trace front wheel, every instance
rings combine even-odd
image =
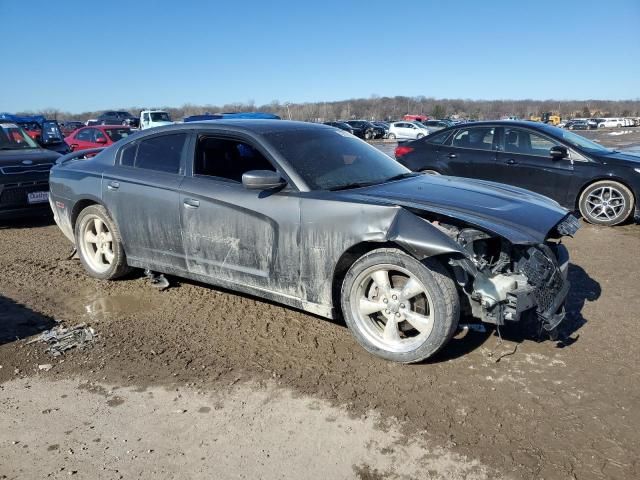
[[[389,139],[394,140],[396,139],[396,135],[392,133],[389,133],[388,138]]]
[[[75,227],[75,240],[81,263],[89,275],[95,278],[106,280],[116,279],[128,273],[130,269],[127,264],[125,255],[118,228],[102,205],[91,205],[83,210],[79,215]]]
[[[341,292],[341,306],[346,323],[361,346],[371,353],[385,359],[403,363],[419,362],[435,354],[448,342],[454,333],[459,319],[459,299],[454,282],[448,272],[438,261],[430,259],[421,262],[399,250],[386,248],[374,250],[362,256],[351,266],[344,279]]]
[[[622,223],[630,217],[634,207],[634,198],[632,192],[625,186],[617,182],[605,180],[596,182],[587,187],[580,196],[579,203],[579,208],[582,215],[589,223],[606,226],[614,226]]]
[[[417,139],[420,139],[424,137],[424,134],[420,133],[418,134],[417,135]]]

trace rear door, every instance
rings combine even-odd
[[[181,187],[179,203],[187,265],[189,272],[233,283],[299,296],[299,277],[298,258],[290,252],[298,250],[297,240],[300,220],[300,208],[299,199],[291,195],[292,191],[290,187],[277,192],[246,189],[242,183],[242,174],[250,170],[276,170],[275,164],[258,144],[247,137],[207,133],[197,138],[195,151],[190,160],[190,169]],[[297,259],[291,264],[291,258]]]
[[[567,205],[568,197],[574,188],[574,164],[570,158],[560,159],[555,159],[550,156],[549,151],[554,146],[562,144],[554,139],[539,132],[520,127],[504,127],[501,144],[496,163],[497,181],[524,188],[547,196],[557,201],[563,205]]]
[[[116,165],[105,170],[102,189],[104,202],[119,228],[127,257],[142,266],[163,271],[185,270],[186,266],[181,231],[179,201],[179,187],[184,177],[186,151],[189,144],[190,134],[183,132],[165,133],[145,137],[137,141],[126,144],[117,155]]]
[[[488,180],[495,180],[495,166],[497,151],[497,143],[496,128],[490,125],[458,129],[438,150],[438,162],[447,166],[447,173],[451,175]]]

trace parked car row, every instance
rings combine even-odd
[[[572,130],[582,130],[604,128],[611,128],[634,127],[640,126],[640,117],[628,117],[624,118],[578,118],[562,121],[556,126]]]

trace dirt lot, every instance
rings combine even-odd
[[[43,221],[5,223],[0,234],[0,478],[66,477],[75,471],[82,478],[168,478],[440,478],[623,479],[640,478],[640,410],[640,334],[637,327],[639,309],[640,226],[631,225],[610,229],[585,226],[567,244],[571,253],[569,315],[562,341],[539,340],[534,330],[502,329],[502,343],[494,331],[460,333],[440,355],[425,364],[404,367],[371,357],[358,346],[343,325],[255,299],[176,279],[164,293],[151,288],[141,275],[110,283],[86,278],[78,261],[67,259],[70,246],[56,227]],[[27,345],[25,338],[57,323],[90,323],[100,335],[92,348],[53,359],[40,344]],[[48,372],[37,367],[45,363],[54,365]]]

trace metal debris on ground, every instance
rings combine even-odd
[[[66,351],[75,347],[82,348],[86,347],[88,343],[92,342],[97,335],[94,329],[83,323],[69,328],[60,325],[50,330],[44,332],[36,338],[28,343],[33,343],[39,341],[48,343],[50,347],[46,350],[54,356],[58,356]]]
[[[170,287],[170,283],[163,274],[159,274],[148,269],[147,268],[144,272],[145,275],[149,280],[152,286],[159,289],[161,291]]]

